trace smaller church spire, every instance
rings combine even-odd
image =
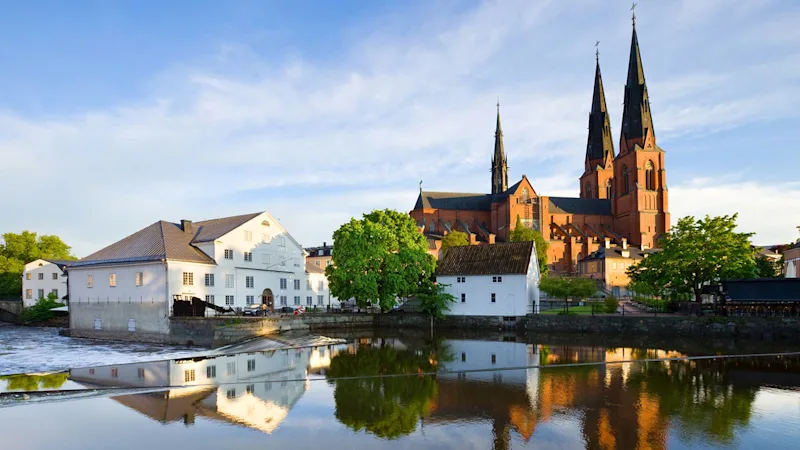
[[[492,194],[499,194],[507,190],[508,186],[507,161],[504,150],[503,138],[498,99],[497,106],[497,119],[495,137],[495,144],[494,153],[492,161]]]
[[[589,119],[588,136],[586,152],[586,173],[592,172],[597,165],[604,166],[606,161],[609,157],[613,160],[614,154],[613,142],[610,130],[610,121],[607,108],[599,62],[599,50],[596,49],[596,67],[591,111]],[[594,45],[598,47],[599,41]]]
[[[635,24],[635,2],[630,10],[634,11],[632,18],[633,25],[627,80],[625,88],[622,123],[622,138],[620,152],[627,151],[635,144],[643,145],[648,135],[654,136],[653,124],[650,109],[649,100]],[[626,146],[623,150],[622,145]]]

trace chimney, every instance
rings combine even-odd
[[[323,248],[327,248],[327,243],[325,242],[323,242]]]
[[[193,229],[192,222],[191,220],[187,220],[183,219],[185,220],[181,220],[181,226],[182,230],[186,233],[193,233]]]
[[[607,237],[604,240],[604,247],[607,249],[609,249],[611,245],[611,239]]]
[[[628,249],[628,245],[627,238],[622,237],[622,248],[623,250],[627,250]]]

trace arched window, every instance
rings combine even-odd
[[[592,193],[591,184],[589,183],[587,183],[585,187],[585,195],[587,198],[591,198],[592,197]]]
[[[528,188],[523,188],[521,195],[522,195],[522,200],[523,202],[527,202],[529,199],[529,193],[527,189]]]
[[[645,178],[646,189],[651,190],[655,190],[655,185],[654,172],[653,165],[651,161],[647,161],[645,168]]]
[[[612,184],[610,179],[608,179],[606,185],[606,197],[607,199],[611,199],[612,197]]]
[[[624,195],[628,194],[630,190],[629,179],[629,170],[627,166],[623,165],[623,171],[622,169],[623,175],[623,190],[622,195]]]

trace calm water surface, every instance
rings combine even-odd
[[[0,377],[0,390],[19,393],[0,396],[0,433],[3,449],[130,449],[183,448],[202,449],[305,448],[345,449],[362,448],[439,448],[634,449],[733,448],[800,449],[800,355],[701,358],[694,357],[753,350],[700,348],[697,343],[688,346],[604,345],[549,337],[527,338],[506,335],[475,338],[349,337],[344,343],[76,369],[61,373]]]

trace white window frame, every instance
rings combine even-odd
[[[252,262],[253,258],[252,257],[252,252],[244,252],[244,261],[247,262]]]
[[[300,279],[295,279],[294,278],[293,283],[294,290],[300,290],[301,288],[301,286]]]
[[[235,296],[233,295],[226,295],[225,298],[225,302],[226,306],[231,306],[235,304]]]
[[[204,285],[208,287],[214,287],[215,285],[215,275],[212,273],[206,273],[204,277]]]
[[[280,278],[279,283],[280,289],[282,290],[286,290],[288,286],[288,282],[287,278]]]
[[[93,275],[89,274],[87,276],[87,288],[93,288]]]
[[[225,287],[228,288],[235,288],[235,275],[233,274],[225,274]]]
[[[280,296],[280,305],[283,306],[288,306],[287,296],[283,295],[285,296]]]
[[[496,293],[491,293],[491,303],[496,303]]]
[[[296,306],[300,306],[301,304],[301,297],[299,296],[294,296],[294,305]]]
[[[309,306],[313,306],[313,296],[307,296],[306,299],[306,305]]]
[[[324,305],[325,296],[323,295],[317,295],[318,305]]]
[[[183,282],[183,286],[193,286],[193,273],[191,272],[183,272],[182,277]]]
[[[244,230],[244,241],[252,241],[252,231],[246,230]]]
[[[224,259],[231,260],[235,259],[234,258],[232,249],[224,249]]]
[[[38,295],[38,299],[40,299],[44,298],[44,289],[38,289],[37,293]]]
[[[248,305],[252,305],[255,303],[255,299],[254,295],[247,295],[246,298],[246,304]]]
[[[206,302],[211,304],[215,304],[215,297],[212,293],[212,295],[207,295],[205,296],[205,300]]]
[[[38,273],[38,277],[37,275],[38,280],[44,280],[44,273]]]
[[[53,274],[52,272],[52,280],[58,280],[58,273],[54,272]]]
[[[139,287],[143,286],[143,277],[144,273],[142,272],[136,272],[135,275],[135,286]]]
[[[109,274],[109,287],[115,287],[117,286],[116,273],[113,273]]]
[[[253,287],[254,289],[254,276],[246,276],[245,278],[246,284],[246,288],[252,289]]]
[[[33,296],[32,289],[26,289],[26,299],[32,299]]]
[[[306,279],[307,290],[312,290],[312,280],[308,279]]]
[[[461,296],[461,303],[466,303],[466,293],[461,293],[460,298]]]

